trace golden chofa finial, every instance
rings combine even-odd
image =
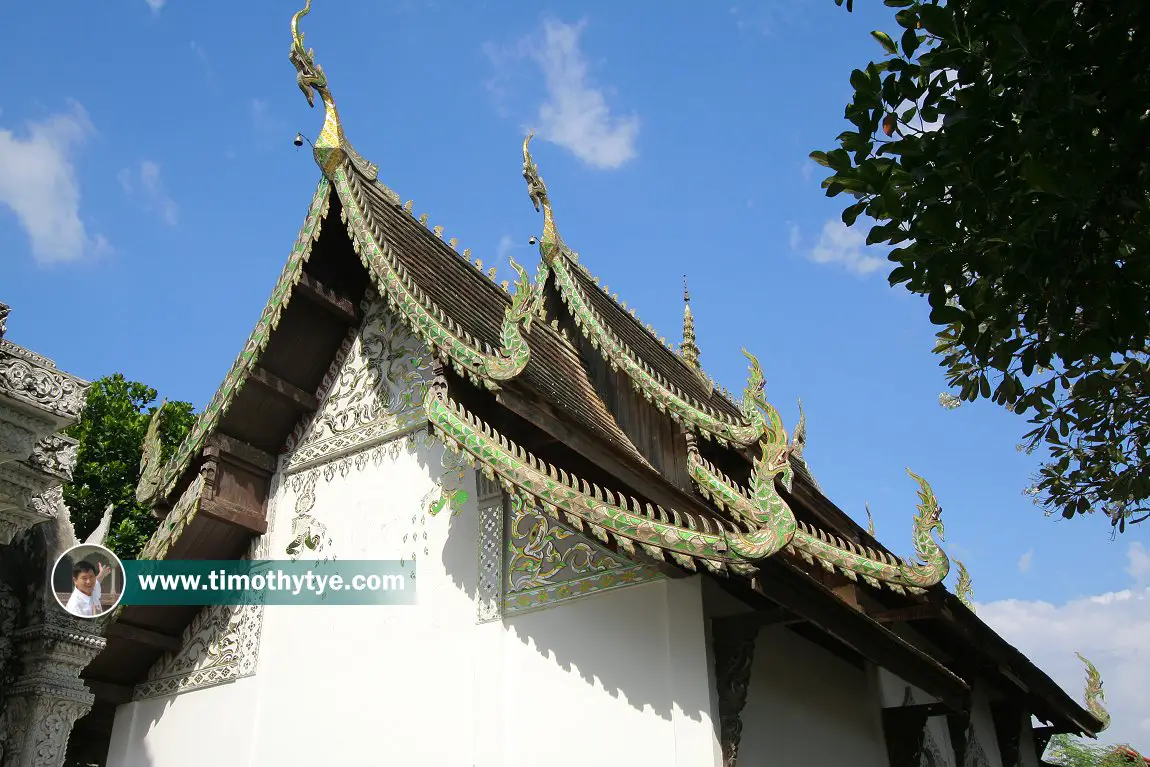
[[[529,146],[535,131],[531,131],[525,138],[522,145],[523,159],[523,176],[528,186],[529,196],[536,210],[544,213],[544,225],[543,232],[540,242],[540,251],[544,258],[549,261],[564,247],[555,225],[549,194],[545,183],[539,174],[538,169],[531,156]]]
[[[315,95],[318,94],[325,108],[325,120],[319,136],[313,145],[313,154],[325,173],[330,175],[345,158],[350,158],[359,170],[374,179],[376,167],[359,157],[351,148],[345,139],[337,110],[323,69],[316,63],[313,50],[304,47],[304,34],[299,30],[300,20],[310,13],[311,0],[307,0],[304,8],[292,16],[291,22],[292,42],[289,58],[297,73],[297,84],[311,107],[315,107]]]

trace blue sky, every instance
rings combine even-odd
[[[1150,628],[1150,553],[1144,528],[1111,541],[1110,527],[1099,519],[1049,520],[1022,493],[1038,461],[1015,450],[1025,422],[987,403],[943,411],[937,397],[945,388],[924,300],[886,286],[885,252],[862,246],[865,230],[837,223],[843,202],[824,198],[809,151],[832,148],[850,92],[848,72],[882,53],[867,32],[892,26],[887,8],[864,2],[850,15],[829,0],[723,4],[583,2],[579,6],[413,1],[382,3],[317,0],[303,31],[329,77],[349,138],[389,185],[476,256],[508,273],[508,255],[532,268],[537,256],[526,240],[541,228],[520,174],[520,141],[528,128],[538,131],[533,153],[550,190],[560,231],[590,269],[669,339],[679,340],[682,274],[689,278],[704,366],[723,386],[740,391],[745,375],[744,345],[759,356],[768,377],[768,395],[793,428],[800,396],[808,415],[808,460],[828,496],[860,521],[869,501],[882,540],[908,555],[916,489],[904,466],[928,477],[944,505],[948,549],[968,565],[984,615],[1077,695],[1083,679],[1072,650],[1088,652],[1102,669],[1116,717],[1113,735],[1150,743],[1150,663],[1130,632]],[[0,10],[0,63],[20,80],[0,98],[0,299],[13,306],[8,335],[88,380],[119,371],[199,408],[207,402],[254,324],[298,230],[319,174],[308,152],[291,146],[296,131],[316,135],[323,112],[307,108],[287,58],[292,4],[136,1],[100,5],[6,4]]]

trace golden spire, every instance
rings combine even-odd
[[[540,251],[545,261],[549,262],[561,251],[573,256],[558,233],[555,223],[547,187],[540,175],[530,153],[529,145],[535,131],[531,131],[525,138],[522,145],[523,159],[523,176],[528,185],[529,196],[537,211],[543,210],[544,218],[544,228],[540,243]]]
[[[681,346],[681,355],[684,361],[696,371],[700,370],[699,358],[700,350],[696,342],[693,314],[690,307],[690,299],[686,275],[683,275],[683,295],[684,305],[683,328],[683,340]]]
[[[292,42],[289,58],[297,72],[297,84],[312,108],[315,104],[314,94],[318,93],[325,109],[325,120],[318,138],[313,145],[313,153],[317,162],[329,177],[344,159],[350,159],[357,169],[371,180],[375,180],[377,168],[358,155],[346,140],[335,103],[329,88],[326,76],[322,68],[316,63],[313,50],[304,48],[304,35],[299,30],[299,21],[310,12],[311,0],[306,0],[305,7],[294,15],[291,20]]]

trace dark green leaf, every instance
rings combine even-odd
[[[880,43],[886,53],[897,56],[898,50],[893,40],[887,33],[880,31],[872,31],[871,36]]]
[[[922,41],[913,28],[907,28],[903,34],[901,39],[901,43],[904,55],[909,58],[913,56]]]
[[[809,154],[810,159],[818,164],[829,168],[830,165],[827,159],[827,153],[822,151],[814,151]]]

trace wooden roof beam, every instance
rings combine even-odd
[[[713,623],[723,626],[729,626],[738,631],[753,630],[774,626],[785,626],[803,622],[804,619],[795,615],[789,611],[782,608],[775,608],[765,610],[740,614],[736,615],[713,619]]]
[[[300,279],[294,290],[294,294],[304,298],[349,326],[358,326],[361,320],[360,312],[355,304],[349,299],[335,292],[316,279],[305,272],[301,274]]]
[[[84,683],[99,701],[106,702],[116,706],[131,702],[133,697],[133,687],[92,679],[83,679]]]
[[[794,566],[780,560],[767,560],[761,564],[761,575],[753,580],[753,589],[793,614],[804,618],[872,662],[882,666],[946,704],[952,710],[961,711],[968,705],[970,690],[966,683],[938,662],[888,630],[863,613],[845,604],[825,587],[813,581]]]
[[[266,390],[280,397],[291,404],[303,413],[314,413],[319,407],[318,399],[314,395],[299,388],[261,366],[255,366],[250,373],[249,380],[259,384]]]
[[[262,509],[257,510],[246,507],[239,504],[213,498],[203,498],[200,503],[200,514],[208,518],[242,528],[255,535],[261,535],[266,533],[268,524]]]
[[[941,612],[936,604],[919,604],[906,607],[884,610],[872,613],[869,617],[881,624],[889,624],[934,619],[941,617]]]
[[[551,405],[538,398],[505,387],[496,394],[496,400],[509,410],[554,438],[592,463],[615,475],[621,481],[652,502],[667,508],[673,508],[685,512],[710,516],[715,513],[693,496],[679,490],[651,470],[641,470],[605,446],[564,422]]]
[[[106,633],[107,638],[119,638],[135,643],[157,648],[166,651],[176,652],[180,650],[183,644],[181,638],[132,625],[119,620],[110,624]]]
[[[217,431],[209,439],[207,444],[218,448],[234,457],[270,474],[274,474],[278,466],[278,459],[270,453],[259,449],[245,442]]]
[[[956,596],[944,591],[934,593],[932,601],[939,606],[940,613],[936,625],[941,631],[950,633],[961,640],[973,653],[982,656],[981,661],[991,679],[997,679],[1012,686],[1017,692],[1030,700],[1031,713],[1042,720],[1055,723],[1060,732],[1083,732],[1092,736],[1096,735],[1096,720],[1029,659],[962,605]]]

